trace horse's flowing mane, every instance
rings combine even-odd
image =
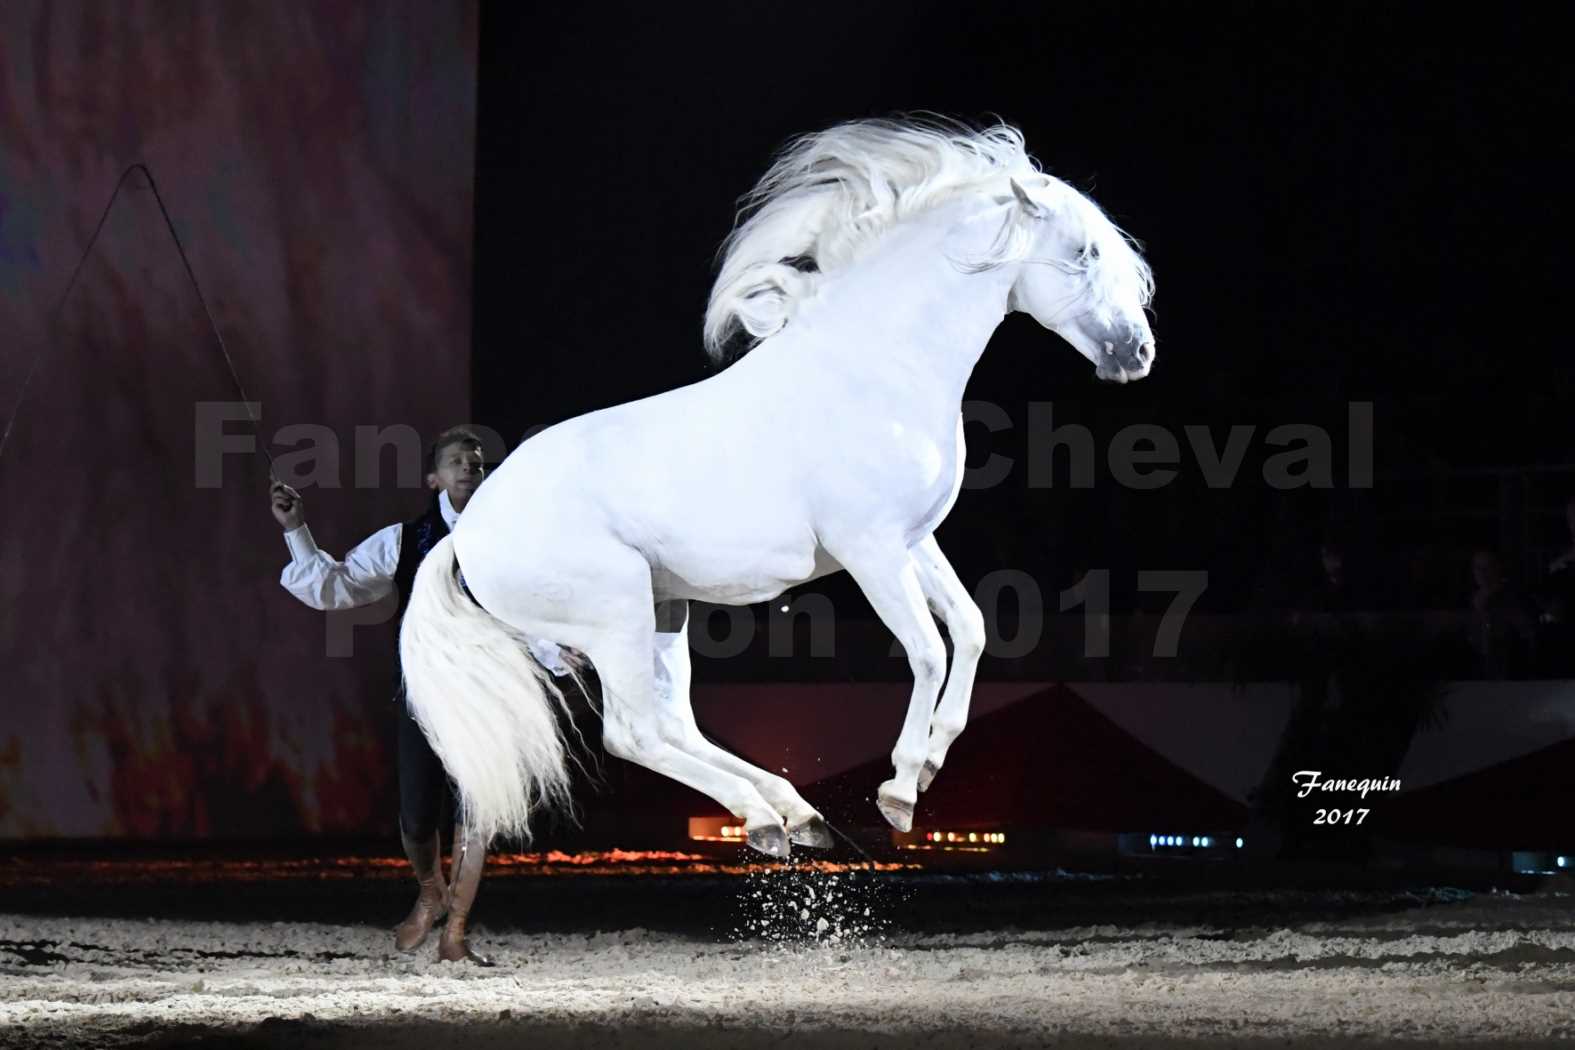
[[[944,119],[857,120],[794,139],[786,145],[758,184],[741,199],[740,220],[720,249],[721,265],[707,308],[704,331],[706,351],[716,360],[741,327],[752,345],[781,330],[814,288],[865,256],[893,226],[968,192],[1010,194],[1013,179],[1051,212],[1070,213],[1085,242],[1076,268],[1087,273],[1093,295],[1107,298],[1124,285],[1134,288],[1145,305],[1152,294],[1152,278],[1133,243],[1090,201],[1067,184],[1040,171],[1017,128],[1002,124],[980,130]],[[1021,213],[1004,229],[986,258],[958,261],[967,270],[982,270],[1025,258],[1033,242]]]

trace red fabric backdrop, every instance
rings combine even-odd
[[[401,478],[388,449],[377,464],[355,427],[406,425],[423,439],[468,416],[476,16],[474,0],[320,4],[19,1],[0,7],[0,402],[8,413],[36,348],[52,344],[0,461],[0,838],[59,836],[181,837],[376,830],[393,824],[389,630],[351,629],[297,604],[276,585],[287,552],[267,508],[267,466],[256,453],[223,454],[204,469],[217,437],[202,432],[200,403],[237,401],[228,372],[149,191],[139,178],[125,189],[56,324],[50,315],[120,173],[135,160],[151,167],[275,454],[296,453],[292,476],[316,472],[304,494],[318,540],[338,554],[372,530],[422,508],[418,462]],[[223,431],[242,439],[252,428],[233,421]]]

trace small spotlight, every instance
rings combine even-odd
[[[779,607],[781,612],[786,614],[789,610],[789,605],[784,604]]]
[[[1565,856],[1558,856],[1556,860],[1557,867],[1564,868],[1567,866],[1568,858]]]
[[[1197,847],[1201,845],[1201,840],[1198,836],[1193,836],[1191,842],[1192,847]]]
[[[1206,836],[1201,839],[1201,845],[1206,848],[1211,845],[1211,839]]]
[[[1235,844],[1236,848],[1242,848],[1244,845],[1244,840],[1240,837],[1236,837]]]

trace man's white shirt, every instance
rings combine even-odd
[[[338,561],[317,546],[308,526],[304,524],[283,534],[292,559],[281,572],[280,584],[307,606],[324,611],[349,609],[374,603],[393,593],[403,534],[403,523],[395,523],[377,531],[350,550],[342,561]],[[552,642],[532,638],[527,641],[532,653],[540,663],[555,675],[568,674],[568,668],[560,648]],[[439,511],[446,525],[451,531],[460,517],[445,490],[439,494]]]

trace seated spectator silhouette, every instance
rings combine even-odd
[[[1371,609],[1373,598],[1360,570],[1356,568],[1345,544],[1340,539],[1330,538],[1320,543],[1317,582],[1302,593],[1293,604],[1292,622],[1316,622],[1326,618]]]
[[[1564,507],[1565,525],[1568,533],[1566,547],[1549,563],[1548,570],[1550,595],[1558,606],[1559,618],[1566,622],[1575,616],[1575,494],[1567,499]]]
[[[1542,609],[1539,654],[1543,657],[1539,671],[1564,676],[1575,672],[1575,494],[1565,501],[1564,513],[1567,544],[1549,564],[1538,595]]]
[[[1475,551],[1472,557],[1471,570],[1475,588],[1471,598],[1469,614],[1469,641],[1475,653],[1478,672],[1487,678],[1510,678],[1523,676],[1530,671],[1536,618],[1531,601],[1509,581],[1497,552],[1486,548]]]

